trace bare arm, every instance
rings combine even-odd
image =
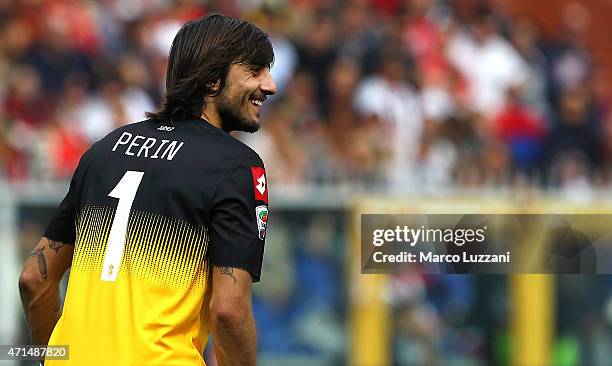
[[[23,306],[27,321],[30,326],[33,344],[47,345],[53,329],[61,314],[60,309],[59,283],[72,262],[74,246],[52,241],[43,237],[31,253],[24,265],[19,280],[19,287]]]
[[[252,281],[249,273],[240,269],[229,267],[214,267],[212,279],[212,295],[210,304],[211,326],[215,344],[215,352],[220,366],[231,366],[236,365],[247,366],[256,365],[256,352],[257,342],[255,324],[252,312]]]

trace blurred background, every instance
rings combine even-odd
[[[257,134],[235,136],[254,148],[266,162],[272,211],[261,283],[255,286],[254,310],[259,334],[260,365],[612,365],[612,278],[605,276],[548,276],[522,280],[506,276],[426,275],[411,269],[387,277],[361,276],[354,260],[358,239],[354,217],[360,213],[405,210],[417,199],[437,202],[435,210],[463,213],[490,201],[512,202],[518,211],[537,201],[547,210],[580,208],[612,211],[612,50],[609,43],[612,0],[517,0],[227,0],[223,1],[119,0],[0,0],[0,345],[29,343],[16,286],[20,267],[68,187],[68,181],[83,151],[116,127],[144,119],[143,112],[155,110],[163,95],[166,63],[171,40],[183,22],[214,11],[253,21],[269,34],[277,57],[272,70],[279,91],[266,106],[263,127]],[[535,349],[516,348],[521,330],[535,336]],[[384,210],[361,203],[363,198],[391,204]],[[366,292],[360,281],[376,281]],[[419,209],[430,213],[426,202]]]

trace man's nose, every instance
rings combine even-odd
[[[269,71],[270,70],[265,69],[262,76],[263,78],[260,88],[266,95],[272,95],[276,93],[277,89],[276,90],[276,85]]]

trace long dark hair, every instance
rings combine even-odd
[[[184,24],[175,37],[171,46],[166,78],[166,90],[164,100],[158,112],[146,112],[147,117],[164,122],[171,122],[199,118],[205,105],[204,95],[216,96],[223,90],[230,66],[235,63],[244,65],[250,69],[258,70],[272,65],[274,58],[273,49],[266,33],[249,22],[223,15],[215,14],[190,21]],[[220,80],[220,87],[213,91],[213,84]]]

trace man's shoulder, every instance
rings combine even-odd
[[[148,119],[140,121],[126,124],[116,128],[108,133],[102,138],[95,142],[92,147],[96,145],[103,144],[105,141],[114,140],[116,136],[120,136],[124,132],[133,132],[142,129],[144,125],[152,121]]]
[[[240,160],[251,161],[255,161],[262,165],[264,164],[261,158],[258,153],[249,146],[243,142],[238,139],[228,135],[228,145],[231,146],[230,151],[231,155],[230,158],[234,158]]]
[[[217,156],[214,160],[219,168],[227,174],[231,174],[239,170],[244,169],[250,170],[254,167],[264,167],[264,163],[258,154],[248,146],[230,136],[235,141],[231,141],[231,148]]]

